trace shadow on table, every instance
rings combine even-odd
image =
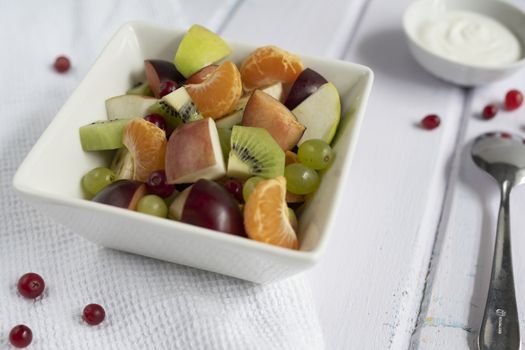
[[[354,52],[355,58],[373,69],[377,76],[390,80],[399,82],[408,81],[419,84],[431,85],[443,82],[426,71],[417,63],[411,54],[402,29],[397,27],[379,30],[367,34],[359,44]]]

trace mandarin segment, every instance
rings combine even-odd
[[[234,63],[229,60],[223,63],[201,83],[197,84],[189,84],[185,86],[187,91],[193,102],[204,117],[208,117],[216,119],[234,111],[238,104],[242,94],[242,85],[241,76],[239,71]]]
[[[257,49],[248,56],[241,65],[240,72],[244,89],[250,91],[255,89],[269,86],[279,82],[286,83],[293,83],[303,70],[303,65],[299,57],[275,46],[266,46]]]
[[[123,135],[123,144],[129,151],[133,159],[134,169],[134,180],[145,182],[153,171],[160,170],[165,168],[165,155],[167,142],[165,132],[154,124],[140,118],[130,122],[125,129]]]
[[[255,240],[282,247],[293,249],[298,249],[298,242],[296,234],[290,222],[288,215],[288,208],[285,200],[286,194],[286,181],[283,175],[275,178],[259,182],[249,197],[244,208],[244,224],[248,237]]]

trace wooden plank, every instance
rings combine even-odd
[[[450,204],[448,220],[442,223],[438,240],[433,253],[434,259],[422,311],[412,343],[412,349],[470,349],[475,347],[483,313],[491,271],[492,256],[499,201],[499,193],[496,182],[479,170],[470,159],[470,147],[473,139],[481,133],[498,130],[502,130],[523,135],[525,120],[525,107],[513,112],[502,111],[492,120],[486,121],[479,118],[479,113],[487,103],[502,101],[505,92],[513,87],[525,92],[525,71],[506,80],[490,86],[473,90],[464,117],[466,121],[464,137],[454,156],[457,170],[449,189]],[[525,243],[525,238],[522,234],[525,226],[525,217],[521,214],[525,209],[525,188],[517,188],[511,195],[511,222],[515,280],[518,299],[518,306],[521,317],[521,333],[525,335],[525,287],[525,257],[520,252]]]
[[[326,342],[329,349],[407,349],[417,316],[429,260],[448,176],[447,166],[448,156],[455,146],[464,99],[464,92],[429,75],[418,66],[408,52],[400,24],[403,10],[411,1],[371,2],[345,58],[369,66],[375,71],[376,80],[347,187],[343,189],[348,199],[340,209],[334,235],[323,261],[310,274],[324,329]],[[430,133],[414,126],[425,114],[436,113],[442,117],[442,126]]]
[[[226,38],[258,45],[266,45],[273,44],[294,52],[329,57],[340,57],[348,41],[366,0],[337,0],[328,2],[305,0],[299,2],[290,0],[269,0],[267,1],[243,1],[239,7],[225,27],[223,33]]]

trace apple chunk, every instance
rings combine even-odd
[[[247,126],[265,128],[279,145],[284,150],[290,150],[295,146],[303,134],[305,129],[303,125],[297,121],[296,117],[281,103],[271,96],[259,90],[255,90],[248,101],[243,114],[242,125]]]
[[[199,25],[192,25],[180,43],[174,58],[174,63],[177,69],[187,78],[204,67],[217,62],[231,53],[231,49],[221,37],[207,29]]]
[[[171,135],[167,145],[166,154],[166,170],[167,182],[171,184],[193,183],[200,179],[218,179],[226,174],[223,155],[221,148],[220,141],[214,120],[210,118],[201,119],[184,125],[176,129]]]
[[[326,83],[292,110],[292,112],[300,123],[304,124],[307,129],[297,144],[300,145],[305,141],[311,139],[321,139],[328,143],[330,143],[334,136],[340,119],[341,109],[340,98],[336,87],[331,83]]]

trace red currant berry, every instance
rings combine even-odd
[[[244,201],[243,195],[242,193],[243,185],[239,180],[233,179],[228,179],[228,180],[224,182],[224,186],[227,190],[229,193],[233,195],[235,199],[241,203],[245,202]]]
[[[32,341],[32,332],[30,328],[23,324],[15,326],[10,332],[9,335],[9,340],[12,345],[17,348],[24,348],[28,346]]]
[[[83,313],[83,317],[82,317],[85,322],[91,325],[97,325],[101,323],[104,319],[105,317],[105,311],[103,307],[98,304],[89,304],[84,308]]]
[[[57,72],[62,73],[67,72],[70,68],[71,64],[69,58],[68,58],[65,56],[58,56],[55,61],[53,67],[54,65],[54,68]]]
[[[505,109],[509,111],[515,110],[519,108],[522,105],[523,101],[523,94],[518,90],[514,89],[509,91],[508,91],[505,96]]]
[[[162,97],[174,91],[178,88],[177,83],[171,80],[164,80],[166,81],[162,81],[159,87],[159,93],[160,97]]]
[[[35,273],[30,272],[23,275],[18,281],[17,287],[20,294],[25,297],[32,299],[36,298],[42,294],[45,288],[45,283],[42,277]]]
[[[504,139],[508,139],[512,138],[512,135],[508,133],[504,132],[503,131],[500,135],[500,137]]]
[[[165,131],[166,131],[166,123],[165,118],[158,114],[153,113],[155,114],[149,114],[144,117],[144,119],[154,124],[161,129]]]
[[[497,114],[498,110],[498,106],[494,104],[489,104],[485,106],[482,113],[483,118],[489,120],[487,119],[491,119]]]
[[[157,195],[163,198],[166,198],[173,194],[174,190],[175,190],[175,186],[167,183],[166,175],[164,170],[159,170],[151,173],[146,182],[146,187],[149,193]]]
[[[421,121],[421,127],[425,129],[430,130],[437,128],[440,124],[440,120],[439,116],[435,115],[436,114],[432,114],[424,117]]]

